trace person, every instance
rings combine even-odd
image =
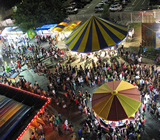
[[[146,51],[147,51],[147,47],[144,47],[143,51],[145,56],[147,56]]]
[[[36,137],[35,133],[33,131],[30,139],[33,140],[37,140]]]
[[[57,126],[58,128],[58,132],[59,136],[63,135],[63,134],[59,125]]]
[[[45,139],[44,135],[41,135],[39,139],[40,140],[45,140]]]
[[[61,123],[62,121],[61,113],[59,111],[58,116]]]
[[[79,137],[81,138],[82,136],[82,130],[81,128],[78,132]]]
[[[150,100],[150,96],[149,96],[148,92],[147,92],[144,98],[144,103],[148,111],[149,111]]]

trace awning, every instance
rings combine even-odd
[[[7,33],[11,31],[13,28],[14,27],[7,27],[2,31],[1,36],[3,36],[7,35]]]
[[[51,30],[52,31],[56,31],[61,32],[64,28],[65,27],[71,22],[68,20],[64,20],[64,21],[60,23]]]
[[[44,30],[48,30],[53,27],[57,25],[58,24],[47,24],[40,27],[36,27],[38,28],[34,29],[35,31]]]
[[[74,28],[75,29],[81,22],[82,21],[75,21],[71,23],[62,30],[62,32],[72,32]]]
[[[120,43],[126,36],[128,32],[128,27],[123,25],[121,25],[105,20],[101,18],[98,18],[94,16],[93,16],[88,20],[81,26],[70,35],[66,40],[66,44],[68,48],[72,51],[81,52],[85,53],[97,51],[114,46]]]

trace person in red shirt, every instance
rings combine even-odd
[[[142,108],[145,113],[145,104],[142,104]]]
[[[64,51],[62,49],[61,53],[64,55]]]
[[[153,87],[153,85],[151,83],[148,88],[149,88],[152,93]]]
[[[79,103],[77,98],[75,100],[75,102],[78,106],[78,102]]]
[[[21,68],[21,67],[20,63],[17,65],[20,70]]]
[[[132,85],[136,86],[136,83],[134,81]]]
[[[79,90],[78,94],[80,98],[82,95],[82,94]]]
[[[62,126],[65,131],[66,131],[66,127],[65,122]]]

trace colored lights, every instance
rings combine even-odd
[[[18,90],[25,93],[35,96],[42,99],[42,100],[46,102],[44,104],[38,112],[33,118],[30,122],[25,128],[22,132],[18,137],[17,140],[20,140],[24,133],[25,133],[32,123],[33,123],[40,113],[42,113],[47,104],[49,104],[51,101],[51,99],[47,97],[38,95],[25,90],[21,89],[15,87],[0,83],[0,85],[2,85],[6,87],[7,90],[7,87]],[[17,96],[19,93],[19,95],[22,93],[18,92],[17,91]]]
[[[31,121],[23,131],[16,140],[20,140],[24,133],[25,133],[32,123],[33,121],[34,123],[34,121],[43,110],[48,103],[50,103],[51,99],[50,101],[50,98],[46,98],[49,100],[44,104],[46,105],[43,105],[41,109],[39,111],[34,117]]]

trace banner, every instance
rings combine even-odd
[[[28,34],[29,39],[33,39],[36,35],[36,32],[31,29],[27,31],[27,36]]]

